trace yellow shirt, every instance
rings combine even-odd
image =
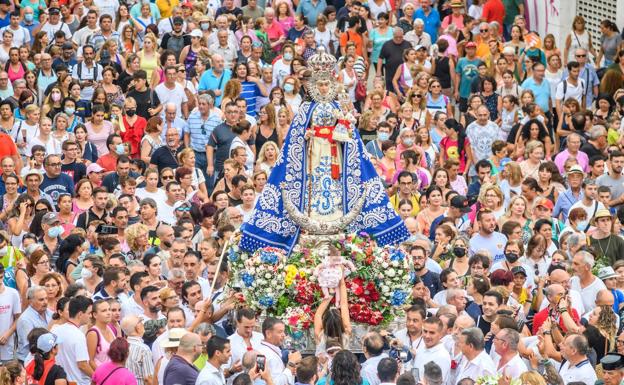
[[[179,5],[179,0],[156,0],[156,4],[159,9],[161,16],[161,18],[167,18],[171,17],[173,8]]]
[[[420,211],[419,202],[420,195],[418,194],[412,194],[410,200],[412,204],[413,208],[411,214],[411,216],[416,217]],[[399,197],[398,193],[397,193],[390,198],[390,200],[395,210],[395,211],[399,212],[399,204],[402,199]]]

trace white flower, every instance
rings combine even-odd
[[[389,267],[389,264],[388,263],[384,261],[382,264],[382,267],[385,269]]]
[[[399,261],[394,260],[394,261],[391,262],[393,267],[398,267],[399,265]]]
[[[388,293],[390,292],[390,288],[386,285],[382,285],[381,288],[382,289],[382,293]]]
[[[395,269],[391,268],[386,271],[386,275],[387,277],[391,277],[391,278],[395,276],[396,274],[396,273]]]
[[[265,278],[270,280],[271,278],[271,274],[267,272],[264,276]]]

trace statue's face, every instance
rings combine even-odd
[[[330,90],[330,82],[328,81],[318,81],[317,83],[317,87],[320,94],[323,95],[323,96],[328,94]]]

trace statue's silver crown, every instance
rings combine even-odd
[[[309,58],[307,62],[308,66],[313,73],[315,77],[331,76],[336,65],[336,60],[334,56],[327,53],[324,47],[319,47],[314,55]]]

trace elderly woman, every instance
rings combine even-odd
[[[129,259],[134,259],[141,260],[145,252],[149,247],[148,238],[148,234],[149,230],[147,226],[141,223],[136,223],[127,227],[124,233],[126,240],[128,246],[130,250],[128,254]]]

